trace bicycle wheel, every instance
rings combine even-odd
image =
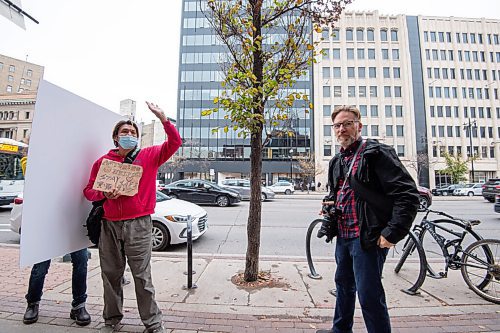
[[[427,269],[429,277],[439,278],[443,277],[447,261],[441,248],[437,241],[427,229],[423,228],[419,236],[420,242],[425,252],[427,263]],[[449,219],[436,219],[438,220],[429,221],[434,224],[432,227],[437,234],[444,238],[445,242],[456,239],[461,236],[454,235],[453,233],[460,235],[464,232],[467,232],[462,242],[461,247],[463,249],[475,242],[482,239],[482,237],[472,230],[467,231],[462,223]],[[449,268],[458,270],[460,267],[459,263],[461,259],[458,257],[453,259],[458,263],[449,265]],[[454,248],[451,243],[447,250],[451,252],[450,255],[454,252]]]
[[[426,260],[425,253],[418,238],[418,235],[411,231],[408,235],[403,247],[401,256],[394,270],[397,275],[401,272],[401,275],[406,281],[410,283],[410,288],[402,290],[407,294],[415,295],[425,280],[426,272]],[[419,271],[418,275],[415,275],[415,268]],[[403,266],[408,261],[406,268],[402,270]],[[417,267],[414,267],[416,263]]]
[[[500,240],[492,239],[484,239],[471,244],[464,252],[462,259],[461,273],[467,285],[478,295],[488,301],[498,304],[500,304]]]

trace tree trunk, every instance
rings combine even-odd
[[[251,191],[247,229],[247,239],[248,243],[247,247],[245,272],[244,277],[247,282],[257,281],[259,268],[260,233],[261,231],[261,185],[262,167],[262,135],[263,125],[261,123],[252,130],[251,137],[251,152],[250,156],[251,164],[251,172],[250,179]],[[263,66],[262,53],[259,39],[262,37],[261,20],[262,0],[250,1],[253,9],[253,23],[255,30],[253,37],[253,45],[255,49],[253,52],[253,69],[252,71],[256,78],[254,85],[260,93],[256,94],[253,100],[256,106],[253,110],[254,114],[264,115],[264,102],[262,94],[263,78]]]

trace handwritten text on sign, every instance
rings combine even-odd
[[[116,162],[107,159],[103,159],[94,184],[93,189],[101,191],[108,192],[117,189],[119,194],[123,195],[132,196],[138,192],[138,185],[143,172],[143,170],[141,166]]]

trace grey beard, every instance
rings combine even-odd
[[[350,136],[350,137],[346,139],[341,142],[337,136],[337,142],[344,148],[348,148],[351,144],[355,142],[357,138],[355,137],[357,136]]]

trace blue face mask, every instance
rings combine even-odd
[[[136,147],[138,143],[138,138],[134,136],[130,136],[129,135],[125,136],[119,136],[118,139],[118,145],[124,149],[132,149]]]

